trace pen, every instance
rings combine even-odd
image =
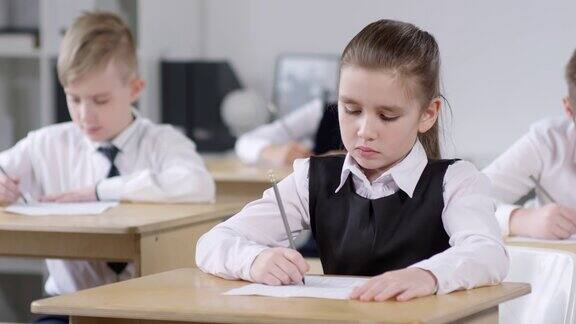
[[[6,177],[10,178],[10,177],[7,173],[2,167],[0,164],[0,170]],[[28,203],[26,199],[22,193],[20,191],[20,196],[26,205]]]
[[[535,186],[545,195],[550,202],[555,203],[557,202],[552,198],[552,197],[543,187],[539,182],[534,176],[530,175],[530,179],[534,182]]]
[[[277,185],[276,179],[273,172],[269,170],[268,175],[272,184],[275,195],[280,212],[283,222],[287,237],[288,237],[290,248],[296,250],[295,244],[293,239],[287,218],[286,214],[279,191]],[[303,276],[302,281],[305,285],[305,280]]]

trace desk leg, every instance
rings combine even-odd
[[[140,236],[140,260],[136,262],[137,273],[142,276],[185,267],[196,267],[195,260],[195,254],[196,244],[201,235],[205,233],[218,224],[222,220],[213,220],[182,227],[145,234]]]
[[[462,319],[455,321],[455,323],[462,324],[467,324],[471,323],[478,324],[494,324],[498,323],[498,306],[490,308]]]

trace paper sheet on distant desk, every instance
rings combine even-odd
[[[334,299],[347,299],[354,287],[363,285],[369,279],[363,278],[340,277],[330,276],[305,276],[306,284],[301,285],[272,286],[261,284],[249,284],[245,286],[227,291],[223,295],[254,295],[278,297],[308,297]]]
[[[117,206],[120,202],[89,202],[85,203],[42,203],[20,204],[9,205],[5,210],[7,212],[25,215],[35,216],[52,215],[93,215],[100,214],[110,208]]]

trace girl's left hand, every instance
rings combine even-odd
[[[395,297],[397,301],[406,301],[416,297],[421,297],[434,294],[436,290],[437,281],[435,276],[429,271],[414,267],[405,269],[387,272],[372,278],[363,285],[354,289],[348,298],[363,301],[383,301]]]

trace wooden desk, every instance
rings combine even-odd
[[[576,241],[565,241],[543,240],[526,240],[522,238],[516,237],[505,237],[504,240],[505,244],[511,246],[517,246],[530,247],[552,249],[560,250],[568,252],[576,253]]]
[[[137,274],[145,275],[182,267],[194,266],[195,250],[196,242],[200,236],[222,220],[241,210],[243,202],[229,200],[220,201],[215,204],[123,204],[100,215],[62,216],[26,216],[11,214],[0,210],[0,255],[9,256],[74,259],[126,260],[135,262]]]
[[[195,322],[243,323],[310,323],[357,322],[370,323],[374,322],[399,323],[444,323],[460,320],[462,324],[471,321],[479,321],[483,323],[495,323],[498,319],[498,304],[529,293],[530,285],[522,283],[506,283],[502,285],[458,292],[442,296],[431,296],[406,302],[363,303],[358,301],[305,298],[277,298],[254,296],[222,296],[222,292],[246,284],[240,281],[228,281],[205,274],[197,269],[179,269],[171,271],[87,290],[33,302],[31,308],[33,313],[72,315],[72,323],[100,323],[105,321],[115,323],[173,323],[170,321]]]
[[[252,166],[242,163],[237,157],[231,156],[219,156],[203,156],[207,167],[213,176],[217,185],[217,196],[230,197],[230,196],[239,197],[244,197],[247,203],[248,202],[261,197],[264,190],[270,188],[270,181],[268,177],[268,170],[272,169],[277,179],[280,180],[286,177],[292,172],[292,168],[270,168],[263,166]]]

